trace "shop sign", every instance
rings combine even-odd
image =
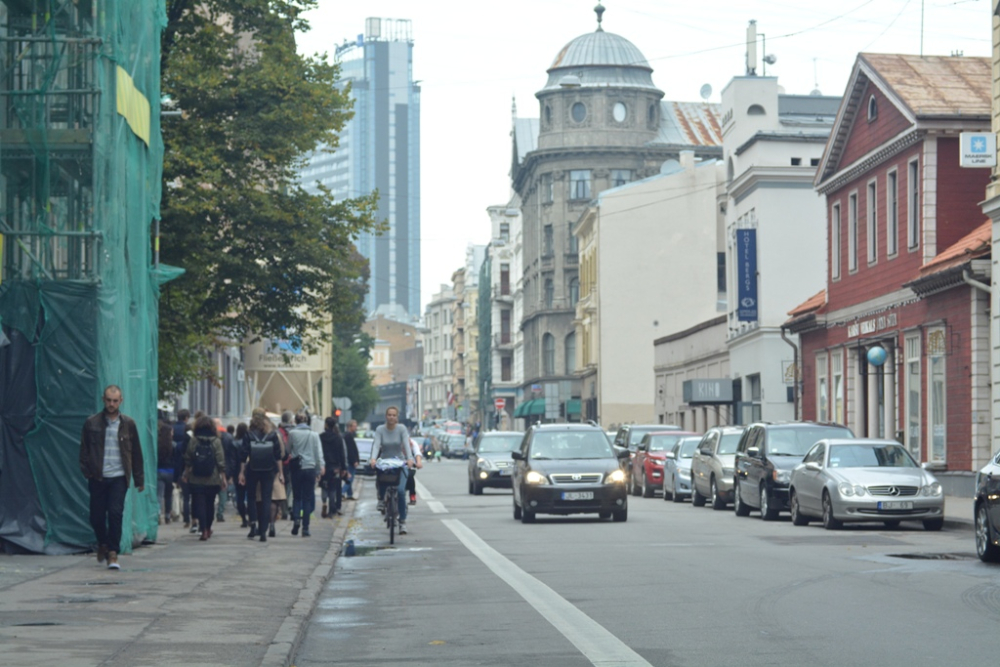
[[[855,323],[847,325],[847,336],[850,338],[874,334],[885,329],[897,326],[897,313],[891,313]]]

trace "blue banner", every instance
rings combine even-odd
[[[737,251],[737,315],[739,321],[754,322],[758,320],[757,271],[756,229],[737,229],[736,233]]]

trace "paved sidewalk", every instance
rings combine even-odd
[[[969,497],[949,496],[945,496],[945,528],[960,529],[965,528],[972,529],[974,526],[973,503],[973,498]]]
[[[355,501],[344,501],[344,516],[326,519],[313,518],[310,538],[290,535],[292,521],[278,521],[276,537],[263,544],[246,538],[247,531],[230,509],[225,522],[214,524],[212,538],[204,543],[177,523],[161,526],[159,542],[121,557],[122,571],[109,571],[92,556],[0,556],[0,644],[3,648],[3,663],[20,667],[71,666],[256,665],[282,667],[288,664],[338,554],[354,512]],[[356,494],[367,484],[355,484]]]

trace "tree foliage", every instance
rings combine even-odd
[[[372,383],[368,366],[373,339],[365,333],[359,333],[352,341],[345,341],[335,336],[333,347],[333,375],[332,382],[336,396],[345,396],[351,399],[352,404],[351,411],[353,418],[363,422],[379,402],[379,393]]]
[[[168,25],[163,36],[161,63],[162,90],[182,112],[182,117],[163,119],[165,149],[160,261],[186,269],[184,276],[163,286],[160,313],[160,395],[174,395],[193,379],[213,376],[201,351],[223,341],[241,342],[252,338],[300,336],[309,350],[329,331],[331,320],[343,329],[364,316],[355,295],[366,291],[367,266],[353,245],[361,231],[376,231],[376,194],[337,201],[326,191],[310,195],[297,182],[304,154],[321,146],[336,147],[336,134],[352,115],[348,89],[338,85],[339,69],[324,56],[302,57],[295,51],[295,32],[309,29],[300,14],[314,5],[316,0],[167,0]]]

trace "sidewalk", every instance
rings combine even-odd
[[[161,526],[159,542],[121,557],[122,571],[110,571],[97,563],[93,554],[74,556],[0,556],[0,637],[5,663],[22,667],[57,665],[65,666],[260,665],[268,667],[287,666],[301,637],[302,631],[330,574],[357,504],[345,500],[342,517],[319,519],[319,503],[311,527],[312,537],[291,536],[292,521],[277,521],[277,536],[264,544],[246,538],[247,531],[229,507],[225,523],[215,523],[211,540],[202,542],[179,522]],[[368,482],[355,484],[356,496]]]
[[[945,528],[956,529],[970,529],[974,529],[973,498],[969,497],[949,496],[945,496]]]

